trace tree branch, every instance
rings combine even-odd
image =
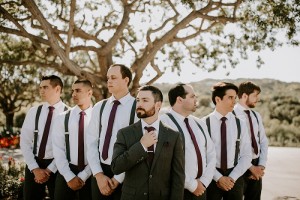
[[[74,18],[76,6],[76,0],[71,0],[70,18],[69,23],[69,28],[67,37],[67,41],[65,51],[67,56],[69,57],[70,50],[71,46],[71,42],[74,28],[75,27]]]

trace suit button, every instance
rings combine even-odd
[[[144,195],[146,196],[147,194],[145,191]]]
[[[152,175],[149,175],[150,180],[152,177]]]

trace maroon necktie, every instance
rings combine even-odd
[[[56,109],[52,106],[48,106],[49,110],[46,122],[44,129],[43,135],[42,138],[39,149],[38,157],[39,159],[43,159],[45,155],[45,151],[46,147],[49,134],[50,127],[52,119],[53,114],[53,110]]]
[[[114,100],[114,104],[110,113],[108,124],[105,137],[104,145],[103,146],[102,157],[105,161],[108,157],[108,151],[111,138],[112,134],[112,130],[114,122],[116,112],[117,108],[120,103],[118,100]]]
[[[85,113],[86,112],[82,111],[80,113],[79,123],[78,134],[78,168],[81,172],[85,167],[84,156],[84,117]]]
[[[147,159],[150,166],[151,166],[153,161],[154,155],[154,145],[152,145],[148,147],[147,150],[148,155]],[[155,129],[155,128],[151,126],[149,127],[144,127],[144,129],[145,129],[149,132],[154,131]]]
[[[227,169],[227,148],[226,129],[226,125],[225,121],[228,119],[226,117],[222,117],[221,120],[222,120],[221,127],[221,168],[224,173]]]
[[[185,118],[184,121],[185,123],[192,140],[192,142],[193,142],[197,157],[198,165],[198,169],[197,178],[201,177],[203,169],[202,168],[202,158],[198,144],[196,140],[195,135],[192,130],[189,124],[188,119],[189,118]]]
[[[248,117],[249,122],[250,126],[251,136],[251,140],[252,148],[254,149],[254,153],[257,154],[258,154],[258,147],[255,139],[253,125],[252,120],[250,115],[250,111],[248,110],[244,110]]]

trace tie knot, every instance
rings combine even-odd
[[[245,113],[249,115],[250,114],[250,110],[244,110]]]
[[[224,122],[228,119],[226,117],[222,117],[221,120],[223,122]]]
[[[113,101],[115,105],[120,105],[121,104],[120,101],[116,100]]]
[[[188,123],[188,118],[185,118],[184,121],[187,125],[189,122]]]
[[[53,111],[55,108],[52,106],[47,107],[49,108],[49,111]]]
[[[82,110],[79,114],[82,116],[84,116],[86,113],[83,111]]]
[[[154,131],[156,129],[154,127],[150,126],[149,127],[145,126],[144,129],[145,129],[149,132]]]

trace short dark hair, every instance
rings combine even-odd
[[[126,66],[122,64],[114,64],[109,67],[114,67],[119,66],[120,68],[120,72],[122,76],[123,79],[127,77],[128,77],[129,81],[127,86],[129,86],[132,80],[132,73],[130,69]]]
[[[187,94],[187,91],[186,93],[184,86],[187,84],[180,83],[175,86],[176,87],[171,88],[169,92],[168,93],[169,102],[172,107],[176,102],[177,97],[181,97],[185,99]]]
[[[74,84],[82,83],[84,85],[91,88],[92,90],[93,86],[92,84],[89,80],[85,79],[79,79],[75,81]]]
[[[156,102],[160,102],[158,101],[162,102],[163,100],[163,95],[162,93],[157,87],[149,85],[146,85],[141,87],[137,90],[140,91],[151,91],[154,98],[155,103]]]
[[[41,79],[41,81],[48,80],[50,80],[50,85],[53,87],[60,86],[62,91],[63,87],[63,83],[60,77],[59,77],[55,75],[51,75],[49,76],[43,76]]]
[[[255,91],[255,90],[258,91],[259,94],[261,91],[260,87],[252,82],[250,81],[244,81],[246,82],[242,82],[239,86],[238,91],[238,97],[241,98],[242,98],[242,96],[244,93],[248,95],[249,95]]]
[[[238,87],[232,83],[224,82],[219,82],[215,84],[212,89],[212,100],[215,105],[216,105],[215,97],[220,97],[222,100],[225,95],[227,90],[232,89],[236,91],[237,94],[238,92]]]

